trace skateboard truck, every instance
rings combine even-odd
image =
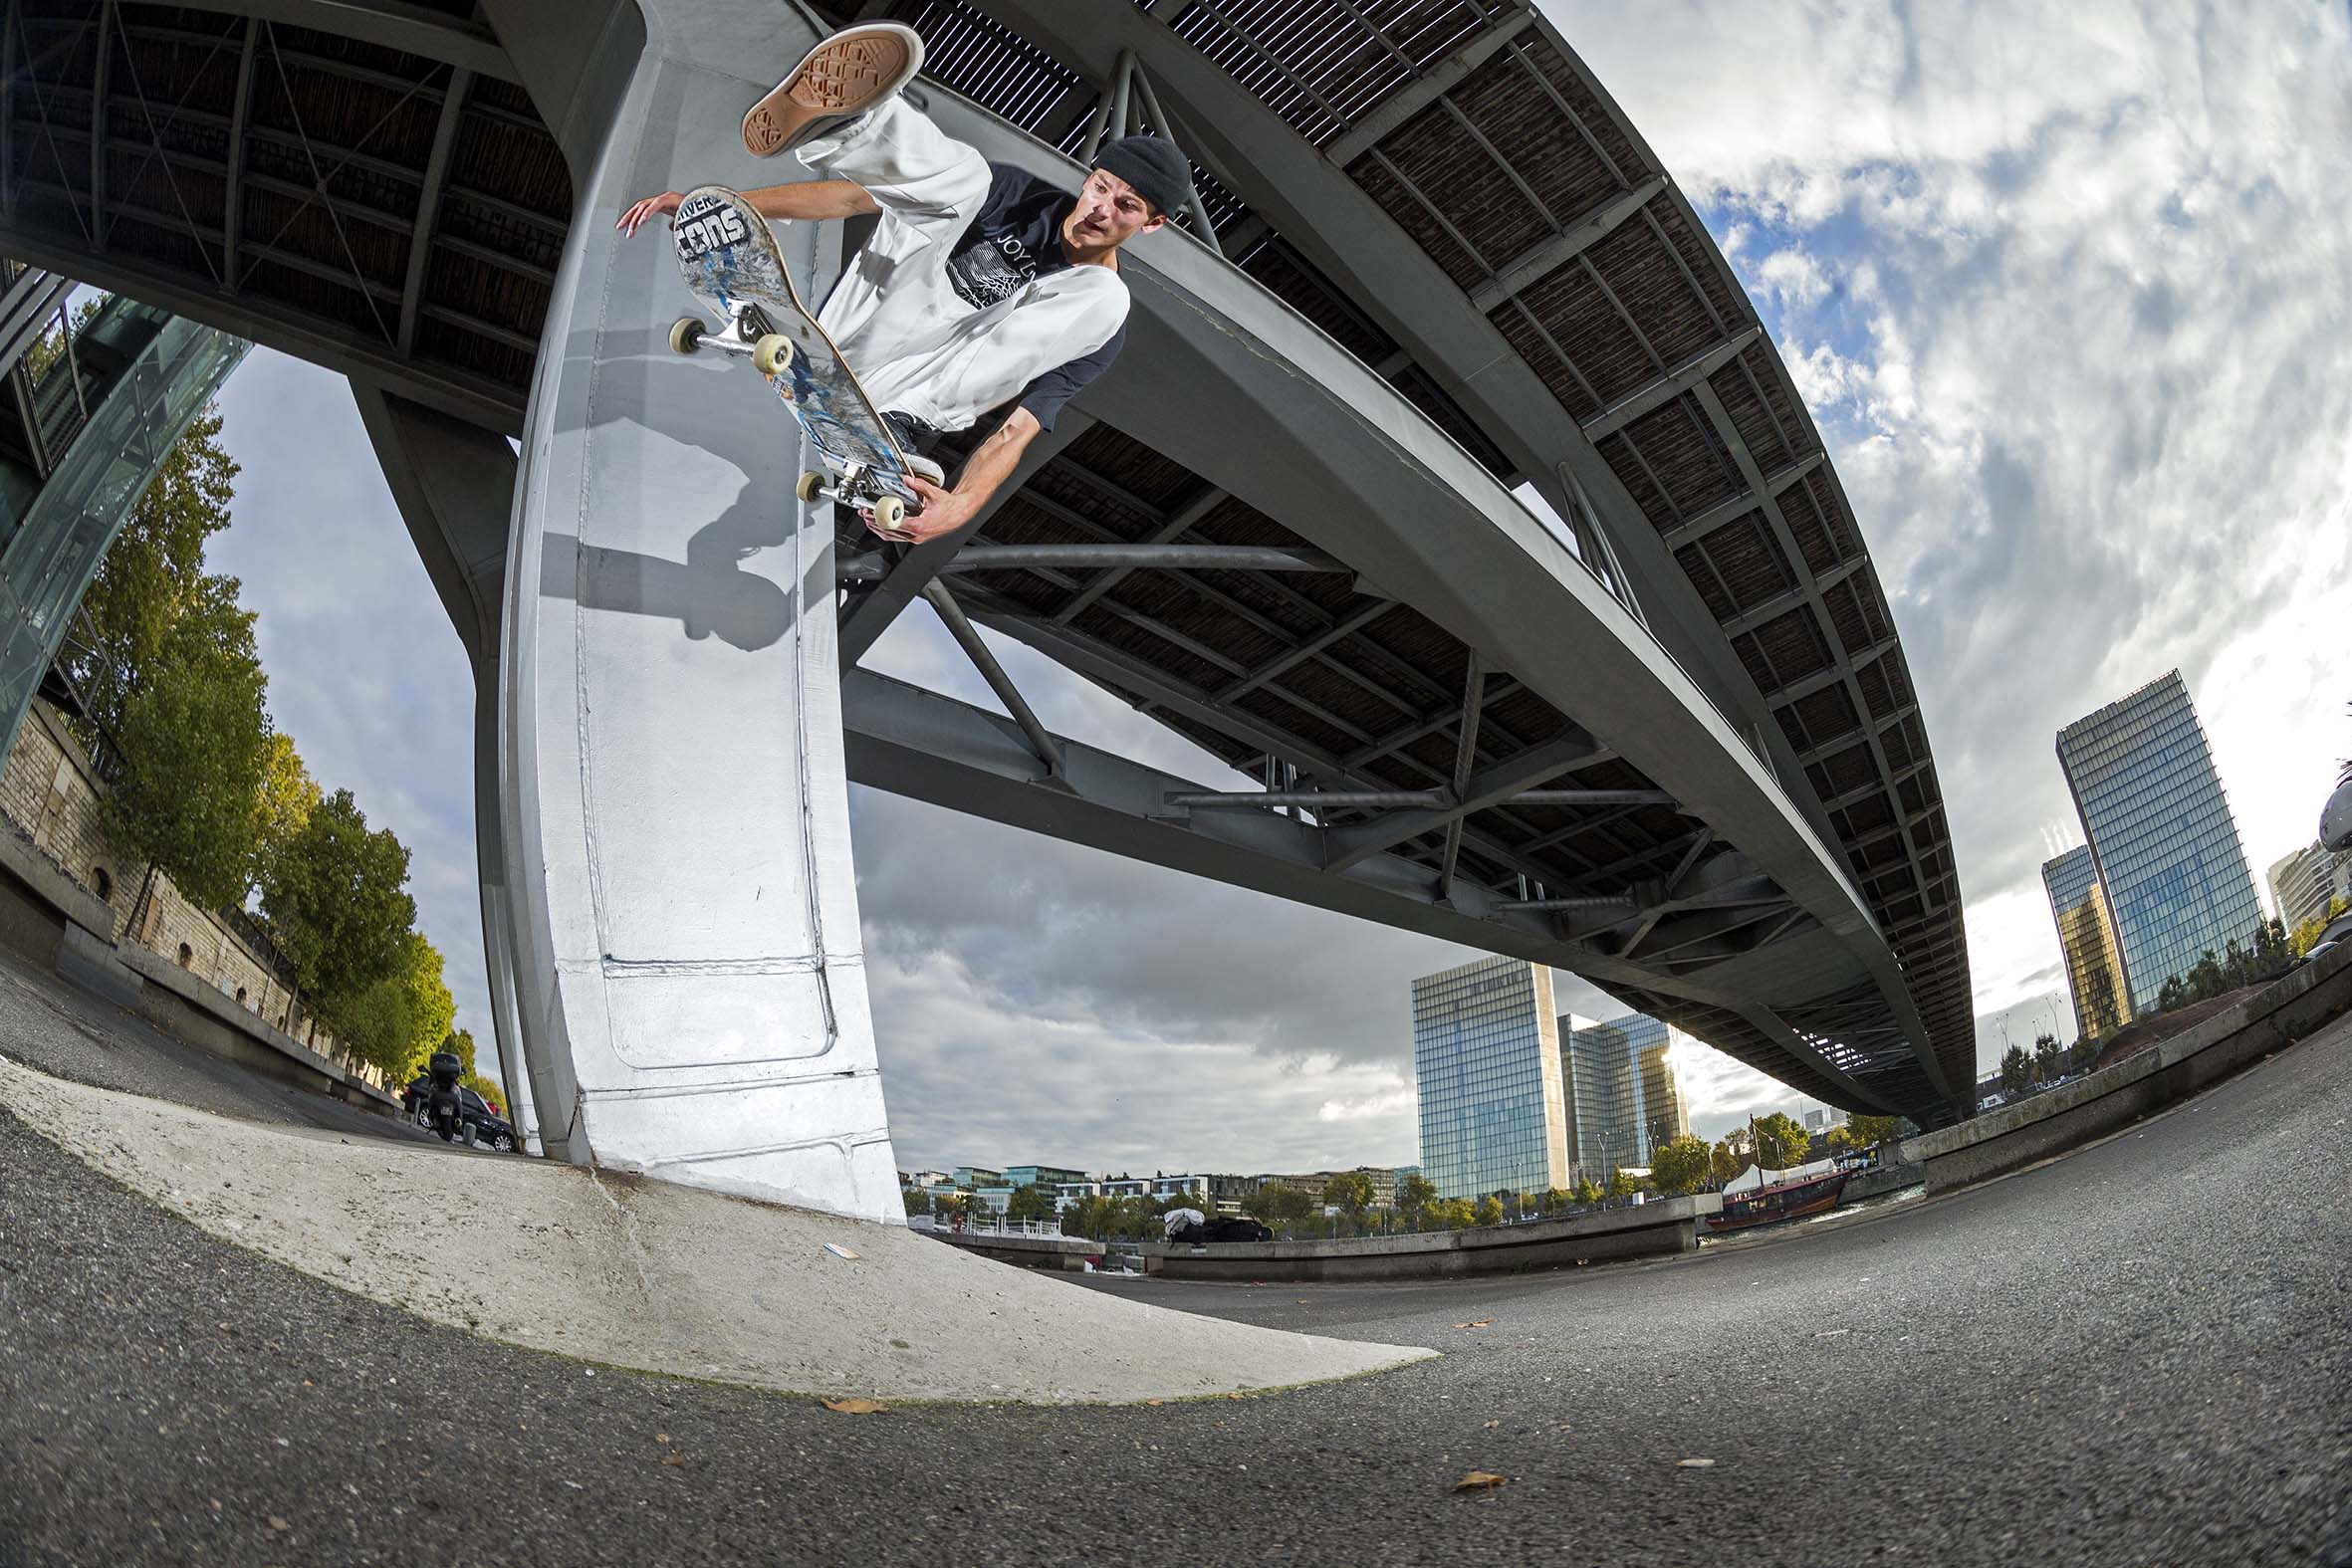
[[[788,336],[767,330],[768,322],[755,305],[738,309],[733,328],[713,332],[701,318],[681,317],[674,322],[668,336],[669,346],[680,355],[691,355],[705,347],[748,357],[762,374],[782,381],[787,378],[796,349]],[[870,513],[878,528],[895,531],[907,516],[904,500],[869,482],[870,466],[849,462],[835,479],[822,468],[802,472],[793,492],[803,504],[824,499]]]

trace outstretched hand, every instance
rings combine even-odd
[[[921,500],[921,511],[904,517],[897,528],[886,531],[876,525],[870,513],[861,513],[869,530],[881,538],[898,543],[919,544],[956,532],[969,524],[975,510],[974,502],[919,476],[908,474],[904,481]]]
[[[666,217],[675,214],[682,203],[683,193],[675,191],[666,191],[657,195],[641,199],[630,206],[616,222],[616,228],[625,237],[634,233],[641,224],[656,216]]]

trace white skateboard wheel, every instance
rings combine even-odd
[[[896,530],[903,522],[906,512],[904,501],[895,496],[882,496],[874,502],[871,510],[875,524],[883,530]]]
[[[825,479],[824,473],[821,471],[808,471],[801,475],[795,487],[795,494],[798,500],[804,503],[814,502],[818,499]]]
[[[779,334],[769,334],[760,337],[753,347],[753,362],[762,373],[773,376],[783,375],[793,358],[793,348],[789,338]]]
[[[669,346],[676,352],[682,355],[693,354],[699,348],[704,330],[704,324],[695,318],[682,317],[673,324],[668,336]]]

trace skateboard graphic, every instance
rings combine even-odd
[[[823,498],[870,513],[878,529],[893,530],[922,503],[906,479],[915,468],[867,397],[851,368],[805,306],[766,221],[741,194],[724,186],[702,186],[684,195],[670,228],[686,287],[720,325],[715,331],[697,317],[681,317],[669,332],[670,346],[682,355],[713,349],[746,357],[769,379],[825,466],[801,475],[794,494],[804,503]]]

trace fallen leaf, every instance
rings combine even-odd
[[[1678,1467],[1713,1467],[1717,1461],[1711,1457],[1685,1457],[1676,1461]]]
[[[1453,1490],[1457,1492],[1490,1491],[1507,1483],[1507,1476],[1478,1470],[1471,1470],[1455,1483]]]
[[[660,1444],[667,1444],[671,1441],[668,1433],[657,1433],[655,1436],[655,1441]]]
[[[267,1520],[269,1528],[275,1531],[284,1531],[291,1528],[289,1521],[279,1516],[271,1515]]]
[[[673,1453],[664,1456],[660,1462],[666,1466],[681,1465],[686,1462],[686,1457],[683,1454]]]
[[[1164,1401],[1157,1399],[1148,1399],[1145,1403],[1149,1406],[1156,1407],[1164,1405]]]
[[[1233,1401],[1240,1401],[1243,1397],[1239,1392],[1234,1393],[1229,1393],[1228,1398]]]
[[[840,1399],[825,1398],[821,1401],[826,1409],[840,1414],[860,1415],[883,1412],[889,1407],[878,1401],[861,1397],[847,1397]]]
[[[1501,1424],[1499,1420],[1490,1420],[1482,1424],[1485,1429],[1497,1429]]]
[[[1297,1304],[1310,1304],[1310,1298],[1297,1298]]]

